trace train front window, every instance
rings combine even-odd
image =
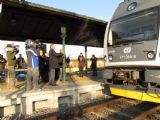
[[[147,11],[140,13],[139,13],[135,15],[130,15],[130,16],[119,19],[112,22],[111,23],[109,33],[109,37],[108,44],[111,45],[124,43],[129,42],[141,41],[152,40],[157,39],[158,33],[157,29],[158,25],[158,11],[154,9],[154,10]]]

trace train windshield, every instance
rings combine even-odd
[[[111,45],[121,44],[131,42],[140,41],[153,40],[157,39],[158,35],[158,10],[156,9],[152,10],[147,11],[132,15],[116,20],[111,22],[109,33],[109,37],[108,44]]]

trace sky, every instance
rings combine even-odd
[[[91,17],[92,17],[103,20],[108,21],[111,17],[114,11],[120,2],[124,1],[122,0],[25,0],[27,1],[35,3],[37,3],[48,6],[61,9],[64,10],[71,11],[69,12],[74,12],[79,14],[84,15]]]

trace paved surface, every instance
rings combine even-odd
[[[93,73],[89,72],[88,73],[83,76],[84,77],[79,77],[78,73],[68,75],[67,78],[66,82],[64,84],[63,82],[59,80],[56,82],[57,86],[51,86],[47,83],[41,83],[39,86],[40,89],[36,91],[32,90],[28,92],[27,93],[33,93],[41,91],[50,91],[54,90],[65,89],[70,88],[74,86],[83,86],[90,85],[99,84],[99,81],[101,81],[101,72],[99,72],[97,77],[94,77],[90,75]],[[3,97],[8,98],[12,97],[17,98],[15,97],[20,96],[25,93],[26,93],[24,85],[25,85],[24,81],[18,81],[16,83],[16,87],[18,88],[14,89],[8,89],[7,84],[3,83],[0,84],[0,99],[5,98]]]

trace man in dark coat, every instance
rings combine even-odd
[[[54,86],[55,84],[56,86],[55,79],[55,69],[58,68],[59,68],[58,57],[59,56],[63,55],[61,54],[63,53],[56,53],[55,50],[55,44],[51,44],[50,46],[49,57],[49,71],[50,69],[49,78],[49,84]]]
[[[49,70],[49,66],[48,63],[49,65],[48,61],[49,59],[47,55],[46,57],[47,53],[44,53],[46,52],[42,49],[40,50],[39,59],[39,74],[41,78],[42,82],[46,83],[46,81],[47,83],[49,79],[47,78],[49,78],[48,74]]]
[[[22,58],[22,54],[19,54],[19,56],[16,61],[16,62],[18,69],[20,69],[24,68],[25,61],[23,57]]]
[[[45,82],[48,82],[49,80],[49,57],[48,53],[45,53],[45,62],[44,66],[45,76],[44,74],[45,78]]]
[[[93,72],[92,73],[93,76],[97,76],[97,59],[94,54],[93,56],[92,54],[92,58],[90,59],[91,61],[91,68]]]

